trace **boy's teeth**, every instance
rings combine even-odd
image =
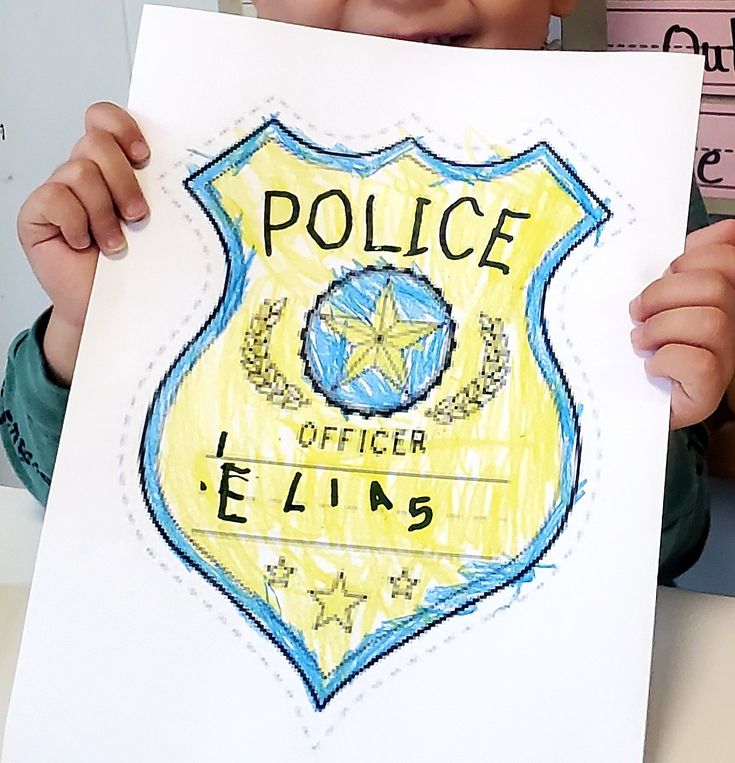
[[[442,35],[431,37],[426,39],[425,42],[429,44],[442,45],[447,45],[451,44],[452,40],[452,35]]]

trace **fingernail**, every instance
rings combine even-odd
[[[634,319],[640,315],[641,305],[642,300],[640,295],[634,299],[630,302],[629,309],[630,314]]]
[[[137,221],[143,219],[148,213],[148,205],[142,200],[138,199],[128,204],[126,208],[126,219],[133,221]]]
[[[149,156],[149,150],[147,145],[144,141],[138,140],[131,145],[130,150],[131,157],[138,162],[144,162]]]
[[[643,336],[643,325],[635,326],[631,333],[631,341],[634,347],[638,348],[641,343]]]
[[[109,253],[117,253],[126,248],[127,244],[124,236],[120,233],[115,233],[108,237],[106,251]]]

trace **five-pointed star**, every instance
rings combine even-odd
[[[329,590],[312,590],[308,592],[319,605],[319,611],[313,627],[317,629],[331,622],[337,623],[349,634],[352,630],[352,623],[353,611],[359,604],[367,599],[366,595],[352,592],[347,590],[344,572],[340,571]]]
[[[353,348],[346,365],[344,383],[352,381],[369,368],[376,368],[395,389],[400,390],[405,384],[407,372],[403,351],[413,347],[436,330],[440,324],[426,321],[403,321],[399,317],[392,286],[389,281],[378,298],[371,318],[367,320],[341,313],[325,313],[321,317],[333,332],[344,337]]]

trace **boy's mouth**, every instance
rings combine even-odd
[[[429,44],[451,46],[461,46],[469,37],[469,35],[441,35],[439,36],[431,37],[421,40],[422,43]]]
[[[383,36],[390,38],[435,45],[448,46],[463,46],[469,39],[470,35],[466,34],[433,34],[429,35],[421,34],[412,35],[394,34],[388,34]]]

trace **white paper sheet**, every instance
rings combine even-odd
[[[140,37],[129,104],[152,146],[152,161],[139,176],[152,210],[145,229],[130,233],[127,257],[101,263],[79,358],[36,570],[6,738],[6,761],[181,761],[492,760],[618,763],[642,759],[668,422],[667,385],[649,381],[629,342],[628,302],[683,249],[701,72],[694,57],[500,52],[439,48],[172,9],[147,8]],[[373,194],[373,246],[395,244],[389,236],[414,228],[390,219],[383,194],[426,195],[426,253],[366,252],[366,205]],[[346,246],[320,250],[306,225],[315,192],[348,187],[355,225]],[[405,457],[355,454],[360,435],[323,434],[334,410],[355,433],[390,426],[389,447],[423,416],[427,449]],[[354,498],[361,524],[350,525],[342,492],[331,507],[331,479],[357,480],[362,475],[396,498],[394,510]],[[406,498],[439,489],[439,465],[472,487],[433,504],[431,527],[407,531],[429,516]],[[334,193],[315,213],[312,229],[336,246],[344,214]],[[458,368],[480,352],[486,397],[463,389]],[[436,209],[466,196],[446,220],[449,253],[477,250],[460,261],[441,252]],[[460,558],[467,585],[447,586],[441,563]],[[262,192],[293,191],[304,208],[292,222],[293,200],[277,195],[268,215]],[[226,465],[252,468],[247,482],[235,476],[219,485],[211,481]],[[500,321],[491,339],[479,340],[481,314]],[[296,466],[303,471],[289,505],[306,508],[283,513]],[[498,235],[483,268],[479,257],[496,222]],[[262,565],[263,589],[247,588],[255,563]],[[415,591],[417,600],[402,621],[391,616]],[[200,355],[230,381],[196,370]],[[430,415],[449,400],[447,430]],[[387,475],[412,463],[421,473],[412,477]],[[302,427],[312,415],[324,448]],[[401,551],[379,551],[377,539],[404,544]],[[477,442],[451,440],[451,432],[478,433]],[[395,560],[395,575],[382,580],[384,560]],[[532,218],[497,219],[503,207]],[[268,340],[266,360],[254,350],[257,339]],[[191,496],[184,508],[172,506],[174,494]],[[263,254],[269,221],[274,253]],[[295,394],[292,411],[283,402],[285,388]],[[311,311],[291,310],[309,297]],[[266,311],[284,298],[282,313]]]

